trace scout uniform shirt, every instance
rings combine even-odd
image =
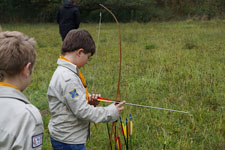
[[[22,92],[21,92],[12,85],[0,81],[0,150],[41,150],[42,148],[43,128],[43,124],[42,120],[41,115],[38,109],[29,102]]]
[[[49,123],[49,131],[52,138],[58,141],[69,144],[82,144],[86,143],[87,138],[88,134],[88,127],[90,121],[95,123],[102,122],[106,122],[110,121],[113,122],[119,118],[119,114],[114,104],[112,104],[107,107],[96,107],[89,105],[86,96],[85,88],[83,85],[79,76],[79,71],[75,65],[67,61],[62,59],[58,59],[58,66],[52,77],[48,90],[49,107],[51,114],[52,112],[52,117]]]

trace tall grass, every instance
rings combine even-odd
[[[172,150],[206,150],[221,150],[225,149],[225,44],[225,21],[208,21],[200,22],[184,21],[182,22],[173,22],[149,23],[145,24],[133,23],[121,24],[122,42],[122,68],[121,91],[121,100],[126,100],[127,102],[181,110],[190,112],[190,114],[183,114],[172,112],[126,106],[122,116],[123,121],[128,117],[131,112],[134,126],[133,133],[133,149],[137,150],[162,149],[165,141],[166,143],[165,149]],[[31,101],[35,105],[41,110],[45,126],[44,149],[51,149],[48,130],[47,127],[50,116],[46,94],[49,82],[56,67],[56,62],[60,53],[61,39],[58,33],[58,26],[54,24],[2,24],[3,30],[18,30],[36,38],[38,45],[37,49],[38,53],[38,57],[32,82],[29,87],[25,90],[25,94]],[[88,83],[89,92],[100,93],[105,98],[115,99],[117,86],[118,74],[119,50],[117,29],[115,23],[102,23],[101,32],[98,51],[90,63],[81,70],[85,76]],[[108,138],[106,124],[99,124],[97,130],[93,125],[91,139],[86,143],[87,148],[92,150],[107,149],[108,145]],[[92,35],[97,44],[98,24],[82,24],[81,28],[88,30]],[[125,149],[123,141],[123,148]]]

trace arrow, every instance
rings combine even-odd
[[[129,125],[129,129],[130,143],[130,150],[132,150],[132,134],[133,126],[131,114],[130,115]]]
[[[171,109],[156,107],[150,106],[137,104],[129,103],[126,102],[125,105],[128,105],[133,106],[146,108],[153,109],[157,109],[162,110],[175,112],[182,113],[186,114],[190,112],[181,111],[172,109]],[[106,102],[115,103],[119,103],[119,101],[115,101],[108,99],[100,97],[97,99],[97,100],[101,102]]]

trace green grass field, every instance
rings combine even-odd
[[[225,150],[225,21],[212,21],[196,22],[189,20],[180,22],[157,22],[144,24],[134,23],[120,24],[122,37],[122,51],[121,100],[126,100],[127,102],[160,107],[181,110],[191,112],[187,114],[158,110],[141,108],[129,106],[125,106],[122,116],[124,122],[131,112],[133,119],[133,125],[132,146],[133,150]],[[37,48],[38,56],[32,81],[29,87],[24,92],[30,101],[40,109],[44,122],[45,127],[44,140],[44,150],[51,150],[51,146],[47,126],[51,115],[48,110],[48,103],[46,94],[49,82],[56,67],[56,62],[60,54],[60,48],[62,43],[58,31],[58,24],[2,24],[3,30],[17,30],[35,38],[38,44]],[[119,50],[117,27],[115,23],[102,23],[97,55],[93,57],[92,61],[81,70],[87,80],[89,92],[100,93],[105,98],[115,99],[116,93],[118,76]],[[100,123],[97,129],[92,125],[92,133],[91,138],[86,145],[88,150],[106,150],[108,146],[108,137],[106,124]],[[92,35],[97,44],[98,24],[81,24],[80,28],[88,30]],[[121,135],[122,149],[126,149]],[[166,144],[164,148],[164,141]]]

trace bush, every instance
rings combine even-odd
[[[99,14],[101,7],[98,5],[101,3],[110,8],[116,16],[120,22],[138,21],[139,22],[148,22],[152,20],[167,20],[174,19],[182,17],[184,18],[196,16],[200,16],[200,18],[209,19],[216,17],[220,17],[225,15],[225,0],[216,0],[212,2],[211,0],[188,1],[184,1],[173,3],[177,1],[170,2],[168,1],[167,3],[161,0],[125,0],[121,1],[115,0],[78,0],[79,8],[81,12],[81,17],[83,22],[98,22],[99,18]],[[20,22],[29,21],[50,22],[54,22],[57,10],[58,10],[59,6],[63,4],[64,0],[15,0],[0,0],[0,19],[1,23],[8,22]],[[113,19],[109,13],[104,11],[103,16],[105,21],[113,21]]]

